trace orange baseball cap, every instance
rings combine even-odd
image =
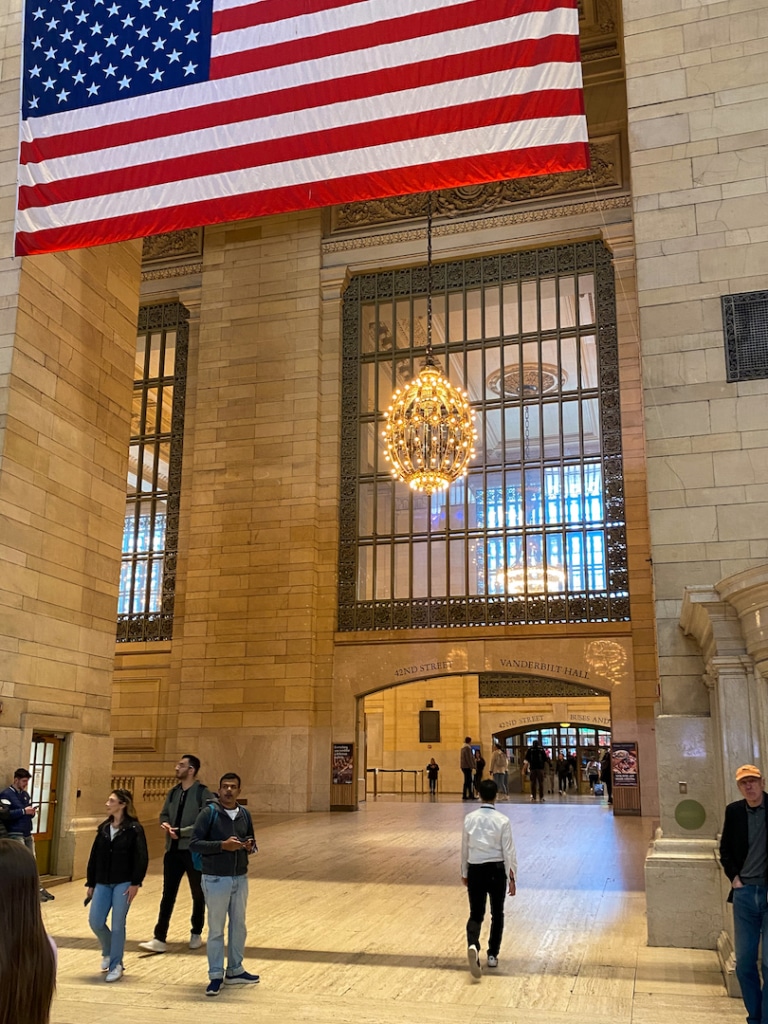
[[[754,765],[746,764],[737,769],[735,778],[737,782],[747,778],[762,778],[762,775],[759,769]]]

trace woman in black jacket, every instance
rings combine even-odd
[[[90,856],[87,871],[87,898],[92,900],[89,917],[89,925],[100,941],[102,953],[101,971],[106,972],[106,982],[118,981],[122,976],[127,912],[144,879],[148,864],[148,854],[144,831],[137,819],[130,791],[118,789],[112,792],[106,804],[110,816],[99,825]],[[106,923],[111,910],[111,931]]]

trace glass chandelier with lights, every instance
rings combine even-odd
[[[395,479],[409,484],[412,489],[430,494],[448,487],[459,478],[466,475],[470,460],[474,457],[477,432],[466,392],[456,388],[444,376],[432,352],[432,196],[430,192],[427,201],[427,319],[425,360],[419,375],[404,388],[396,390],[386,414],[386,425],[382,435],[386,446],[384,457],[391,465],[391,474]]]

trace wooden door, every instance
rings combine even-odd
[[[34,734],[32,739],[29,768],[31,775],[29,790],[32,802],[39,810],[34,821],[35,854],[40,875],[54,873],[54,839],[56,832],[58,772],[62,742],[62,738],[52,735]]]

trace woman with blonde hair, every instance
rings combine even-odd
[[[128,911],[146,874],[148,863],[148,854],[144,831],[137,819],[130,791],[116,788],[105,803],[110,816],[99,825],[90,856],[86,874],[87,896],[86,903],[92,900],[89,917],[89,926],[100,941],[102,954],[101,968],[107,982],[119,981],[124,971],[123,959]],[[111,911],[111,929],[106,923]]]
[[[38,873],[34,858],[24,845],[9,839],[0,839],[0,904],[2,925],[0,929],[0,1024],[49,1024],[50,1009],[55,987],[56,965],[55,947],[46,933],[41,916]]]

